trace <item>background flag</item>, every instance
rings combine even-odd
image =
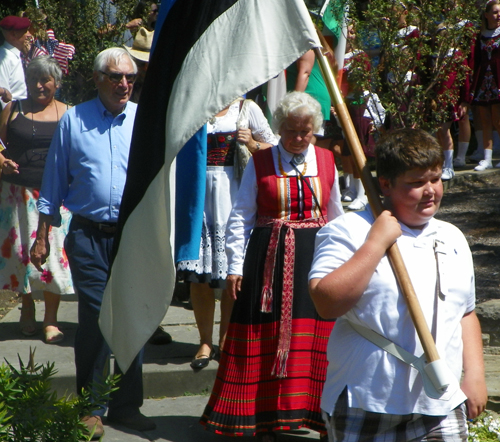
[[[169,306],[175,281],[175,270],[173,254],[174,232],[175,159],[181,149],[203,126],[208,120],[238,97],[274,77],[309,49],[319,46],[315,30],[303,0],[167,0],[168,10],[160,28],[155,30],[155,44],[140,100],[133,133],[127,177],[119,218],[119,232],[115,238],[114,259],[104,296],[100,318],[101,329],[114,354],[121,369],[125,371],[161,321]],[[177,207],[182,208],[182,202],[178,202]]]
[[[321,15],[324,24],[333,35],[334,39],[335,57],[337,61],[339,73],[343,68],[346,49],[347,23],[348,5],[347,0],[327,0],[324,4],[320,12],[320,17]]]

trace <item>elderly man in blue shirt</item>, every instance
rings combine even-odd
[[[48,238],[50,225],[60,225],[59,208],[62,203],[72,212],[73,216],[65,244],[73,280],[78,296],[78,327],[75,338],[75,360],[77,376],[77,391],[88,388],[91,382],[101,382],[109,362],[110,350],[99,329],[98,320],[110,262],[110,255],[126,176],[130,144],[137,105],[129,101],[138,68],[124,48],[111,48],[103,51],[95,58],[93,78],[98,91],[98,97],[69,109],[62,117],[51,144],[46,163],[40,195],[37,205],[40,215],[36,239],[31,250],[31,262],[40,270],[50,252]],[[139,410],[143,403],[142,366],[142,350],[120,381],[118,391],[112,393],[110,398],[107,420],[140,431],[153,430],[156,425],[152,420],[141,414]],[[90,430],[95,428],[94,437],[99,438],[104,433],[101,418],[106,409],[99,409],[91,416],[85,416],[82,420]],[[118,367],[115,363],[115,373],[121,373]]]

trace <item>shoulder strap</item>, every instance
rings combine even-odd
[[[10,111],[9,117],[7,122],[6,131],[6,137],[5,141],[7,144],[8,139],[9,129],[10,124],[13,118],[13,115],[17,107],[21,108],[20,100],[16,100],[12,102],[12,105]],[[21,110],[17,111],[20,112],[21,112]]]

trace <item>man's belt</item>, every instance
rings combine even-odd
[[[73,215],[73,220],[81,224],[90,226],[95,229],[108,234],[113,234],[117,231],[116,223],[102,223],[93,221],[80,215]]]

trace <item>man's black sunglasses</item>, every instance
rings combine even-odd
[[[128,84],[134,83],[137,77],[137,74],[133,74],[113,73],[107,73],[103,71],[98,71],[102,74],[106,75],[110,80],[112,82],[117,84],[121,82],[124,76]]]

